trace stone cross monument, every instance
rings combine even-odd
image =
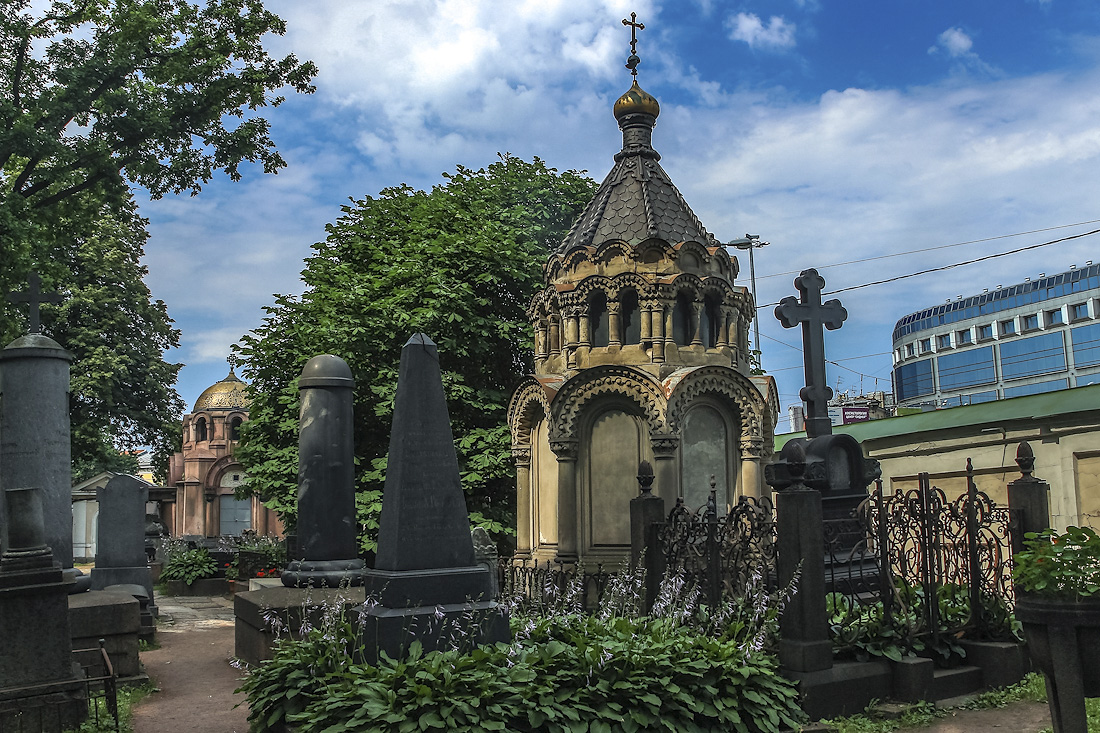
[[[848,313],[836,299],[822,303],[821,296],[825,282],[815,269],[811,268],[801,272],[800,276],[795,279],[795,285],[801,294],[801,301],[791,296],[782,299],[775,310],[775,316],[786,329],[802,324],[804,363],[806,385],[800,392],[801,399],[807,404],[806,423],[807,437],[812,438],[833,433],[828,411],[828,403],[834,394],[827,384],[823,329],[835,330],[840,328]]]
[[[35,487],[41,490],[47,544],[52,550],[53,556],[69,581],[74,580],[72,541],[71,458],[69,404],[69,371],[72,355],[53,340],[42,334],[39,308],[42,302],[60,302],[60,295],[41,293],[41,281],[36,273],[31,273],[28,291],[7,295],[12,302],[28,302],[30,307],[30,332],[7,345],[0,354],[0,490]],[[6,523],[3,502],[0,502],[0,547],[6,547]]]

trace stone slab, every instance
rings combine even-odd
[[[0,573],[0,617],[2,628],[0,633],[0,688],[5,688],[46,683],[67,679],[71,673],[70,631],[67,604],[67,585],[61,581],[61,570],[55,569],[46,573],[54,582],[38,583],[29,582],[42,577],[38,572]]]
[[[101,638],[116,671],[120,677],[135,677],[142,674],[139,657],[140,607],[137,599],[126,593],[107,591],[90,591],[68,596],[73,649],[88,649],[97,648]]]
[[[511,641],[511,635],[507,614],[503,608],[494,602],[444,604],[414,608],[388,608],[381,606],[361,609],[359,645],[355,653],[357,660],[372,664],[376,663],[382,651],[393,660],[404,657],[413,641],[420,641],[425,652],[452,649],[470,650],[479,645]]]
[[[797,672],[784,669],[781,674],[797,683],[803,709],[812,720],[852,715],[861,712],[872,700],[889,698],[891,690],[891,672],[889,664],[884,661],[871,662],[838,662],[829,669],[809,672]]]
[[[962,639],[961,645],[966,651],[966,660],[969,664],[981,668],[983,677],[983,686],[987,688],[996,688],[1005,687],[1019,682],[1032,668],[1025,643],[1012,642],[971,641]]]
[[[289,588],[282,585],[236,594],[233,600],[235,619],[235,656],[253,666],[258,666],[260,662],[271,658],[272,645],[282,630],[292,638],[297,638],[305,620],[314,625],[321,623],[325,608],[341,607],[346,614],[365,602],[365,593],[362,587],[327,589],[309,589]]]

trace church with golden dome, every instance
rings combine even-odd
[[[244,384],[231,368],[227,377],[204,390],[197,400],[193,410],[183,418],[182,450],[172,456],[169,466],[168,486],[175,488],[175,506],[162,512],[172,536],[207,537],[238,535],[249,528],[260,534],[281,534],[282,526],[275,513],[263,507],[257,498],[240,500],[235,497],[235,489],[248,481],[243,468],[234,455],[243,423],[248,420],[249,401]]]
[[[587,208],[544,265],[545,288],[532,299],[528,312],[535,336],[535,370],[512,396],[508,416],[517,475],[517,558],[612,564],[628,556],[630,547],[629,501],[637,495],[639,461],[651,462],[656,478],[654,489],[670,509],[679,498],[692,510],[706,505],[713,486],[719,513],[742,497],[766,493],[761,467],[770,461],[779,400],[774,378],[752,373],[747,333],[756,310],[749,290],[737,282],[738,260],[703,226],[660,164],[661,155],[652,147],[652,134],[661,110],[657,100],[637,84],[636,39],[633,32],[628,66],[635,78],[629,90],[616,101],[612,110],[624,137],[621,151]]]

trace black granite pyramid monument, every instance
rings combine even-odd
[[[424,334],[413,335],[405,345],[402,352],[375,567],[364,572],[364,580],[368,601],[363,607],[363,650],[367,661],[375,661],[381,651],[394,658],[401,656],[415,638],[428,650],[471,646],[510,639],[507,618],[491,597],[491,580],[488,568],[477,565],[443,388],[436,344]]]

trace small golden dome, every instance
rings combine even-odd
[[[250,403],[245,390],[246,385],[235,374],[231,367],[229,375],[224,379],[207,388],[197,399],[193,412],[208,410],[248,409]]]
[[[615,102],[613,109],[614,116],[619,119],[628,114],[635,113],[644,113],[657,117],[660,112],[659,104],[656,98],[643,90],[635,79],[630,89]]]

